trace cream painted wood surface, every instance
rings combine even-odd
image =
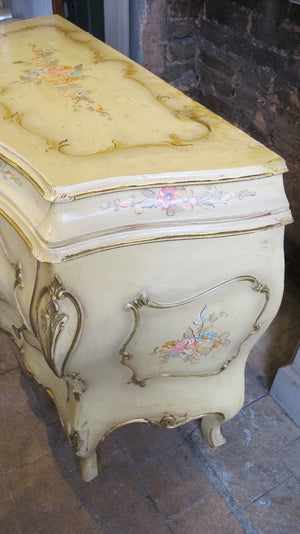
[[[171,428],[200,417],[204,437],[212,447],[222,443],[220,423],[233,417],[243,405],[245,361],[252,347],[268,326],[279,308],[283,289],[283,226],[292,221],[282,182],[285,163],[279,156],[109,47],[55,15],[16,23],[0,30],[1,66],[0,111],[0,325],[22,348],[21,363],[49,392],[55,401],[68,438],[76,454],[82,458],[82,475],[88,481],[98,474],[96,447],[113,428],[135,421]]]
[[[283,160],[243,133],[116,51],[56,15],[17,23],[1,29],[1,113],[4,120],[1,125],[4,138],[2,151],[16,163],[23,164],[30,173],[32,179],[48,196],[88,194],[106,189],[165,181],[159,173],[196,172],[196,177],[210,180],[211,174],[203,175],[203,171],[213,171],[220,178],[261,174],[277,174],[285,170]],[[169,181],[180,181],[180,176],[172,176]]]

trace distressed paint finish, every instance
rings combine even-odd
[[[19,22],[0,29],[1,78],[0,97],[0,230],[1,234],[0,327],[17,340],[23,366],[45,387],[56,403],[65,432],[76,454],[80,456],[84,480],[95,478],[99,469],[96,447],[111,430],[131,422],[146,422],[157,427],[172,428],[201,417],[204,438],[212,447],[224,443],[219,426],[238,412],[244,401],[244,366],[251,348],[273,319],[279,307],[283,289],[283,231],[291,217],[282,184],[283,159],[248,136],[115,51],[57,16]]]

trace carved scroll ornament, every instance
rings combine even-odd
[[[81,394],[85,391],[86,385],[84,381],[79,377],[78,373],[68,373],[67,368],[79,339],[82,327],[82,310],[79,302],[72,292],[63,287],[62,282],[58,276],[55,275],[50,285],[42,289],[39,295],[36,306],[36,316],[37,336],[40,342],[45,359],[49,367],[58,378],[63,378],[72,389],[75,399],[79,400]],[[62,336],[66,324],[71,317],[61,310],[61,302],[65,299],[71,303],[74,311],[76,324],[74,333],[63,361],[59,368],[56,361],[56,351],[59,338]]]
[[[131,371],[131,377],[128,382],[141,387],[145,387],[148,380],[162,377],[166,378],[173,377],[196,377],[200,378],[217,375],[223,372],[239,355],[243,344],[254,334],[260,329],[260,320],[266,309],[270,296],[269,288],[265,285],[260,283],[254,276],[245,275],[236,277],[226,281],[216,286],[184,300],[172,303],[164,304],[156,302],[149,297],[146,293],[141,293],[138,297],[133,299],[125,305],[125,311],[132,311],[134,318],[134,324],[131,332],[124,343],[119,352],[121,357],[121,363]],[[168,309],[186,305],[204,296],[214,292],[224,287],[238,282],[246,282],[250,284],[251,290],[260,293],[264,296],[264,302],[248,333],[242,340],[233,354],[229,357],[218,367],[210,371],[194,374],[165,372],[144,377],[140,377],[136,368],[133,364],[134,355],[127,348],[135,336],[140,326],[141,320],[140,313],[140,309],[144,307],[160,310]],[[225,332],[218,336],[216,333],[206,332],[203,330],[204,322],[202,314],[206,306],[192,324],[198,327],[194,332],[190,327],[184,335],[182,339],[167,342],[161,347],[156,347],[152,354],[160,354],[166,363],[174,350],[176,357],[180,356],[185,361],[199,361],[201,355],[209,353],[227,343],[230,343],[229,333]],[[187,345],[192,345],[199,346],[198,355],[190,357],[186,348]]]

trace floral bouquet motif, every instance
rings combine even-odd
[[[192,210],[195,208],[209,209],[214,208],[218,204],[222,204],[226,205],[235,200],[244,200],[245,198],[255,196],[255,192],[245,189],[236,193],[217,188],[216,186],[208,186],[206,190],[198,193],[187,187],[179,186],[168,186],[158,189],[142,189],[139,195],[143,198],[138,198],[134,195],[123,200],[116,199],[108,202],[106,206],[100,206],[100,210],[108,210],[117,211],[128,208],[136,209],[136,213],[140,215],[144,209],[159,209],[164,212],[167,216],[173,216],[178,213]]]
[[[72,101],[74,108],[74,112],[79,110],[96,112],[103,117],[108,118],[109,114],[100,104],[94,101],[91,95],[91,91],[84,89],[80,84],[86,77],[84,73],[85,69],[83,65],[79,64],[73,67],[70,65],[61,65],[58,60],[52,57],[57,50],[44,50],[34,44],[31,49],[33,54],[33,58],[31,68],[33,65],[37,68],[24,70],[24,75],[19,76],[23,83],[33,83],[36,85],[42,85],[53,86],[61,97],[67,101]]]
[[[227,316],[226,312],[222,312],[218,314],[213,313],[207,318],[207,308],[206,304],[193,323],[193,327],[188,327],[182,338],[170,341],[168,341],[161,346],[155,348],[154,353],[160,355],[165,363],[170,358],[181,358],[183,361],[193,363],[200,361],[203,356],[206,356],[214,350],[230,343],[229,336],[229,332],[224,332],[220,334],[216,333],[211,327],[219,318]]]

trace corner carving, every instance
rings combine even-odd
[[[39,295],[36,306],[36,320],[37,336],[41,345],[45,360],[49,367],[57,377],[65,380],[68,386],[70,386],[76,400],[79,400],[86,387],[85,381],[81,378],[77,372],[69,373],[68,368],[71,358],[79,339],[82,328],[82,319],[83,315],[81,306],[79,302],[72,292],[64,288],[62,282],[58,276],[55,276],[49,286],[43,288]],[[75,324],[75,328],[73,336],[68,342],[68,348],[60,366],[57,361],[57,349],[58,341],[62,338],[66,324],[71,318],[71,314]],[[71,306],[70,315],[64,312],[61,307],[63,301],[67,301]]]

